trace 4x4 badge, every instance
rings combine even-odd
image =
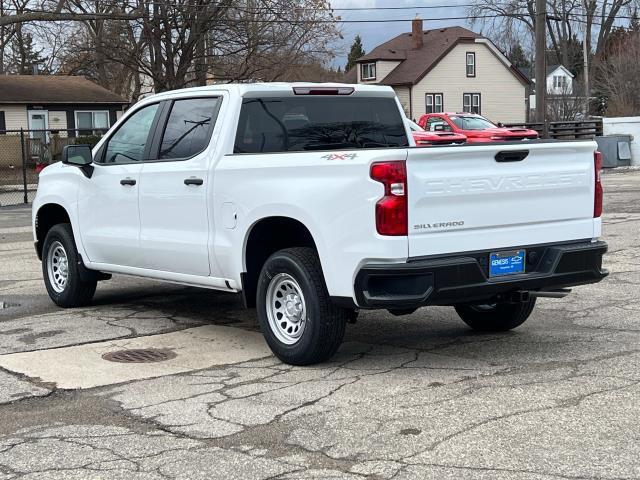
[[[340,154],[328,154],[321,157],[323,159],[330,160],[328,161],[337,160],[347,160],[347,159],[351,160],[356,158],[358,154],[354,153],[342,153]]]

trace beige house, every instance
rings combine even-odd
[[[358,60],[356,66],[347,73],[348,82],[388,85],[393,87],[409,118],[417,119],[425,113],[448,112],[471,112],[478,113],[497,122],[525,122],[527,109],[526,92],[530,82],[491,41],[467,29],[460,27],[451,27],[424,31],[422,19],[413,19],[412,32],[402,34],[378,46]]]

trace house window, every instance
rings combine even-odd
[[[375,62],[373,63],[367,63],[361,64],[361,79],[364,80],[375,80],[376,76],[376,66]]]
[[[443,93],[429,93],[425,95],[426,107],[426,114],[433,113],[439,113],[443,112]]]
[[[481,114],[481,93],[463,93],[463,111],[467,113]]]
[[[110,125],[109,120],[109,111],[75,111],[75,119],[77,135],[100,135],[106,132]]]
[[[565,89],[567,86],[567,78],[564,76],[560,75],[556,75],[554,76],[553,77],[553,85],[555,89]]]
[[[469,77],[475,77],[476,75],[476,56],[474,52],[467,52],[466,55],[466,76]]]

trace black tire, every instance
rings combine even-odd
[[[293,365],[310,365],[325,361],[334,355],[341,343],[345,332],[345,326],[349,318],[349,310],[338,307],[331,301],[326,286],[317,252],[313,249],[300,247],[280,250],[269,257],[263,267],[258,280],[256,301],[258,317],[263,334],[271,350],[281,361]],[[299,337],[293,344],[287,344],[278,338],[277,326],[271,326],[267,309],[269,287],[276,279],[291,276],[300,288],[305,306],[305,322]]]
[[[468,326],[477,331],[490,332],[503,332],[516,328],[525,322],[532,312],[535,306],[536,298],[532,297],[527,301],[514,303],[504,302],[488,305],[473,305],[467,304],[455,306],[456,311],[460,317]]]
[[[42,256],[42,267],[45,286],[50,297],[58,306],[68,308],[82,306],[88,304],[93,297],[97,286],[97,281],[83,281],[80,274],[80,265],[81,260],[76,248],[71,225],[66,223],[54,225],[48,232],[43,245]],[[63,247],[67,262],[67,277],[64,286],[55,285],[50,277],[48,267],[49,257],[52,249],[59,245]]]

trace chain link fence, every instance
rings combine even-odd
[[[104,131],[48,130],[20,130],[6,130],[0,131],[0,207],[4,206],[30,203],[33,199],[37,188],[39,173],[47,166],[60,160],[64,146],[71,144],[83,144],[96,145]]]

